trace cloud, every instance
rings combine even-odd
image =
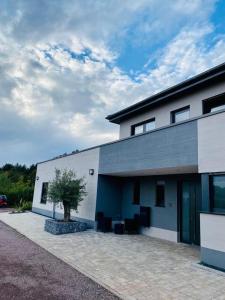
[[[46,159],[56,155],[109,141],[118,138],[118,127],[104,120],[107,114],[114,112],[223,61],[225,46],[223,36],[219,37],[209,46],[206,38],[214,33],[214,26],[208,21],[215,5],[214,1],[196,0],[187,5],[185,0],[165,1],[163,6],[159,6],[157,1],[142,0],[133,2],[116,0],[102,1],[61,1],[10,1],[2,0],[0,6],[0,102],[1,106],[0,117],[0,146],[4,151],[0,163],[8,161],[30,163]],[[155,57],[154,67],[149,59],[143,67],[131,76],[123,71],[123,67],[116,62],[125,43],[133,43],[133,47],[145,47],[146,43],[156,44],[154,41],[159,34],[161,43],[164,35],[164,43],[158,51],[153,45],[148,57]]]

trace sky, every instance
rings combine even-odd
[[[118,139],[119,127],[105,120],[106,116],[146,98],[164,89],[225,61],[225,0],[219,0],[113,0],[0,0],[0,157],[0,165],[7,163],[19,163],[28,165],[51,158],[64,153],[69,153],[77,149],[82,149]]]

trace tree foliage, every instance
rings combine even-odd
[[[49,184],[48,195],[48,201],[55,203],[62,203],[64,208],[64,221],[70,221],[70,216],[71,208],[78,212],[78,207],[80,203],[83,199],[86,194],[86,184],[83,178],[77,178],[75,173],[71,170],[63,170],[62,172],[56,168],[55,173],[55,177],[53,181]]]
[[[17,206],[21,202],[21,198],[24,201],[32,202],[34,187],[36,172],[36,165],[31,165],[29,168],[24,165],[15,164],[17,165],[7,164],[0,168],[0,194],[6,195],[8,199],[8,204],[11,206]]]

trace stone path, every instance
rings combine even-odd
[[[20,232],[56,256],[69,264],[105,287],[114,292],[123,299],[152,299],[156,300],[165,299],[216,299],[225,300],[225,278],[224,273],[214,271],[210,269],[197,267],[197,263],[199,260],[199,249],[182,244],[177,244],[140,235],[119,235],[99,233],[92,231],[58,236],[54,236],[43,231],[45,217],[30,213],[12,215],[5,213],[1,213],[0,219]]]

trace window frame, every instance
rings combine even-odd
[[[190,119],[190,105],[186,105],[186,106],[180,108],[172,111],[170,113],[170,120],[171,124],[176,124],[184,122]],[[176,122],[175,119],[176,112],[177,113],[178,113],[183,111],[189,111],[189,118],[185,119],[186,120]]]
[[[163,180],[157,180],[155,184],[155,207],[159,207],[164,208],[166,207],[166,182]],[[164,187],[163,194],[163,200],[158,199],[158,188],[159,186],[163,186]],[[162,202],[164,203],[161,203]]]
[[[216,101],[221,99],[222,102],[223,98],[225,101],[225,93],[221,93],[221,94],[211,97],[210,97],[206,99],[202,100],[202,113],[203,115],[213,113],[217,113],[221,111],[224,111],[225,109],[222,109],[217,111],[211,112],[212,111],[208,112],[206,105],[207,105],[207,102]]]
[[[47,198],[48,192],[49,182],[42,182],[41,196],[40,203],[42,204],[46,204],[47,202]],[[46,192],[44,186],[47,185]],[[46,195],[43,194],[46,193]],[[43,198],[46,197],[46,199]]]
[[[209,179],[209,187],[210,203],[210,210],[213,212],[221,213],[225,213],[225,208],[219,209],[221,208],[215,208],[214,204],[215,202],[214,195],[215,197],[214,190],[214,185],[213,181],[214,177],[225,177],[225,173],[219,173],[217,174],[210,174]]]
[[[131,136],[133,136],[149,132],[153,131],[155,128],[151,130],[146,131],[146,124],[153,122],[155,122],[155,117],[152,118],[132,125],[131,126]],[[135,134],[135,128],[139,126],[140,126],[143,125],[143,132],[141,133]]]

